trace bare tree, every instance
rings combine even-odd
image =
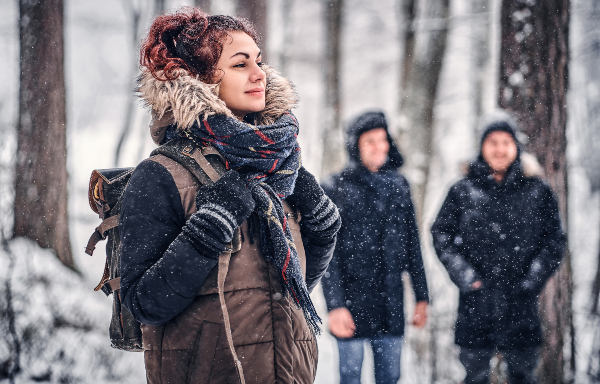
[[[546,177],[558,196],[563,223],[567,224],[567,205],[566,144],[566,123],[567,119],[566,100],[568,80],[568,69],[570,0],[547,0],[543,1],[506,1],[502,3],[501,20],[502,37],[500,54],[501,60],[499,87],[499,105],[513,113],[518,120],[522,129],[530,138],[526,149],[536,155],[545,170]],[[571,304],[572,288],[570,259],[568,252],[559,270],[548,283],[540,299],[540,311],[542,319],[544,342],[541,355],[540,382],[551,383],[569,382],[573,379],[574,365],[574,351]]]
[[[328,0],[324,2],[324,10],[326,30],[325,40],[326,38],[324,64],[325,100],[323,141],[324,139],[321,175],[326,176],[342,169],[344,162],[344,142],[341,124],[341,87],[340,83],[341,71],[341,66],[340,62],[341,54],[341,36],[343,17],[343,0]]]
[[[283,44],[282,42],[283,49],[280,50],[279,57],[279,63],[278,68],[281,72],[285,74],[287,69],[290,56],[290,50],[286,49],[289,45],[292,40],[292,32],[293,18],[292,11],[294,4],[294,0],[283,0],[282,5],[282,10],[281,14],[283,18],[283,28],[282,32],[283,36]]]
[[[245,18],[249,20],[254,24],[261,39],[263,47],[266,47],[267,37],[267,0],[238,0],[236,16]],[[266,62],[267,54],[263,48],[262,56],[262,60]]]
[[[594,193],[600,191],[600,99],[598,95],[600,88],[600,67],[598,63],[600,59],[600,2],[591,0],[574,1],[573,18],[575,19],[577,11],[579,17],[577,19],[582,36],[577,49],[579,64],[582,71],[577,91],[582,96],[577,101],[577,107],[581,110],[577,117],[577,135],[583,138],[584,145],[581,149],[581,158],[586,160],[582,162],[590,183],[591,188]],[[591,300],[591,309],[594,314],[600,315],[600,263],[599,261],[592,289]],[[579,7],[575,8],[576,3]]]
[[[589,181],[591,193],[596,199],[600,190],[600,99],[598,95],[600,91],[600,38],[600,2],[593,0],[573,0],[571,12],[572,18],[571,26],[572,46],[571,54],[573,58],[571,64],[572,74],[569,99],[570,115],[569,121],[570,137],[576,138],[577,164],[582,166]],[[576,313],[580,319],[584,317],[588,325],[585,330],[585,334],[578,335],[580,340],[584,338],[588,340],[593,334],[589,352],[584,345],[578,351],[579,356],[588,355],[586,365],[587,377],[590,383],[600,383],[600,253],[596,253],[596,273],[591,286],[591,293],[588,313]],[[593,208],[589,207],[587,212],[593,212]],[[595,251],[600,252],[600,245]],[[600,207],[596,206],[596,212]]]
[[[481,116],[485,114],[485,94],[486,85],[489,81],[487,69],[490,61],[490,32],[492,21],[492,0],[472,0],[473,17],[471,22],[473,46],[472,51],[473,68],[475,77],[474,98],[475,115],[478,121]]]
[[[20,20],[19,24],[20,36],[20,80],[18,129],[17,138],[18,142],[15,181],[14,224],[13,235],[34,239],[40,246],[53,249],[60,260],[69,267],[75,268],[71,250],[68,221],[66,151],[66,119],[64,65],[63,8],[63,0],[21,0],[19,4]]]
[[[400,21],[398,24],[400,28],[399,35],[403,38],[402,67],[401,66],[400,88],[402,91],[403,86],[408,83],[408,77],[414,63],[415,39],[416,6],[416,0],[399,0],[397,9]]]
[[[195,0],[194,5],[199,8],[204,12],[210,14],[211,12],[211,0]]]
[[[406,155],[406,170],[413,192],[413,198],[419,221],[422,222],[422,218],[425,190],[429,175],[429,167],[432,142],[433,111],[436,95],[438,82],[444,56],[448,26],[449,0],[405,0],[403,4],[404,22],[399,24],[406,26],[404,35],[406,40],[403,64],[402,89],[399,108],[400,112],[400,141],[403,145],[403,150]]]
[[[166,0],[155,0],[155,7],[154,5],[155,10],[155,14],[159,15],[160,14],[164,12],[166,7]]]
[[[125,143],[134,126],[136,110],[135,98],[128,97],[125,113],[125,117],[122,122],[121,130],[115,151],[114,162],[114,166],[119,166],[120,160]],[[139,41],[140,28],[142,16],[144,11],[143,6],[136,6],[134,0],[129,0],[124,2],[131,17],[130,43],[132,47],[132,52],[137,52]],[[134,54],[134,59],[130,61],[129,65],[128,86],[128,93],[132,92],[135,86],[135,78],[139,68],[138,59],[138,55]],[[154,13],[159,14],[164,11],[164,1],[158,0],[155,3]]]

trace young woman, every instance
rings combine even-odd
[[[125,192],[120,224],[122,243],[121,296],[125,306],[142,325],[148,383],[215,383],[219,382],[264,383],[312,383],[316,372],[317,352],[315,338],[320,320],[308,295],[328,267],[340,222],[337,210],[310,173],[301,166],[297,119],[289,112],[297,104],[297,96],[291,84],[262,62],[256,31],[248,21],[227,16],[209,16],[195,8],[185,8],[173,14],[160,16],[154,22],[141,48],[142,73],[138,80],[140,96],[152,110],[151,135],[161,145],[176,140],[197,147],[220,176],[216,182],[201,185],[183,166],[163,155],[152,156],[137,167]]]

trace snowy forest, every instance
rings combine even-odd
[[[263,59],[295,84],[301,104],[294,112],[299,120],[303,165],[321,180],[341,170],[347,162],[344,129],[349,119],[366,110],[384,110],[393,136],[406,161],[401,170],[410,183],[416,209],[430,296],[427,325],[421,330],[407,324],[402,352],[401,383],[460,383],[465,375],[453,337],[459,293],[433,250],[430,228],[451,185],[461,178],[478,151],[481,121],[503,108],[518,121],[527,153],[538,159],[545,179],[558,197],[562,222],[568,237],[568,249],[560,267],[548,283],[539,300],[544,339],[537,375],[540,383],[600,383],[600,2],[596,0],[301,0],[0,0],[0,50],[5,54],[0,80],[0,193],[0,383],[145,383],[143,354],[112,349],[108,333],[113,299],[94,290],[105,268],[104,243],[100,243],[91,258],[84,252],[89,238],[101,221],[88,204],[89,176],[94,169],[137,166],[155,147],[148,130],[151,116],[134,94],[135,79],[139,72],[139,44],[155,16],[186,6],[196,6],[210,14],[227,14],[249,18],[259,29]],[[318,338],[319,356],[316,384],[336,383],[338,379],[336,341],[327,331]],[[492,360],[492,383],[507,383],[506,365],[499,355]],[[320,285],[311,294],[326,329],[327,310]],[[404,308],[409,319],[415,302],[409,294]],[[373,383],[372,369],[363,369],[363,383]],[[366,353],[365,367],[372,367],[373,361]]]

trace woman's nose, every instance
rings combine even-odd
[[[256,82],[264,80],[266,78],[266,74],[260,66],[256,64],[254,70],[253,69],[251,80],[254,82]]]

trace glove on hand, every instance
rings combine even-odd
[[[221,177],[218,181],[213,184],[201,187],[198,191],[196,196],[197,212],[193,214],[183,228],[183,233],[197,250],[208,249],[216,253],[215,257],[226,248],[226,244],[232,241],[235,230],[248,218],[255,208],[255,202],[246,184],[235,170],[230,170]]]
[[[298,173],[293,193],[286,199],[298,208],[302,215],[310,215],[317,207],[325,193],[317,181],[316,178],[303,167],[298,170]]]
[[[307,171],[303,166],[299,169],[293,194],[286,199],[300,210],[302,217],[300,224],[307,230],[312,233],[312,237],[320,239],[319,242],[328,243],[335,237],[341,225],[341,220],[337,208],[323,190],[316,180],[314,176]]]

